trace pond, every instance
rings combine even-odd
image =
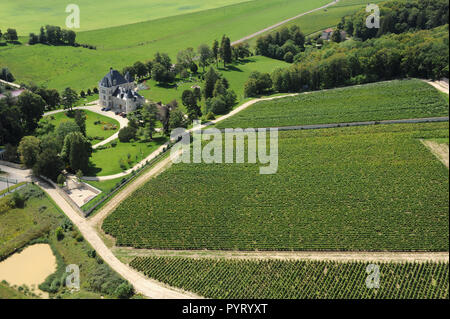
[[[56,271],[57,268],[56,259],[49,245],[47,244],[36,244],[25,248],[25,249],[19,253],[14,254],[0,263],[0,281],[5,280],[9,283],[10,286],[16,285],[18,286],[25,285],[32,290],[35,294],[40,295],[45,298],[48,298],[48,294],[38,289],[38,285],[44,282],[47,277]]]

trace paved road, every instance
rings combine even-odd
[[[294,17],[290,18],[271,26],[261,30],[257,32],[240,39],[235,41],[231,43],[231,45],[235,45],[246,41],[262,34],[268,31],[272,30],[289,22],[296,19],[309,14],[326,8],[335,4],[339,2],[341,0],[336,0],[324,6],[323,6],[309,11],[298,15]]]
[[[120,128],[122,128],[128,125],[128,119],[115,114],[114,112],[110,111],[107,112],[101,111],[101,106],[97,105],[97,101],[94,101],[85,106],[74,107],[74,109],[86,110],[90,111],[109,117],[118,121],[119,122]],[[117,132],[106,139],[92,146],[94,149],[99,147],[99,146],[107,144],[112,141],[118,138],[118,134],[119,130],[118,128]],[[51,111],[44,114],[44,116],[51,115],[62,112],[65,112],[66,110],[61,109],[59,110]]]

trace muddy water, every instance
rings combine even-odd
[[[55,257],[52,252],[51,247],[47,244],[36,244],[26,248],[21,252],[13,255],[0,263],[0,281],[5,280],[11,285],[15,285],[20,286],[24,284],[34,291],[35,294],[40,295],[45,298],[48,298],[48,294],[38,289],[38,285],[44,282],[47,277],[56,271],[57,266]]]

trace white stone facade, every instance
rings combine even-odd
[[[111,69],[98,84],[99,92],[100,105],[106,108],[109,108],[114,111],[128,113],[133,111],[144,103],[145,99],[136,92],[136,85],[128,72],[124,78],[118,71]]]

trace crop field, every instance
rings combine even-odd
[[[132,168],[136,164],[145,158],[159,147],[166,142],[167,138],[163,136],[157,136],[151,141],[140,141],[125,143],[123,143],[118,140],[106,144],[104,148],[100,148],[93,151],[91,159],[91,164],[89,176],[105,176],[120,173],[126,169]],[[112,146],[114,142],[117,146]]]
[[[260,102],[217,124],[217,128],[250,127],[269,127],[299,125],[318,124],[351,122],[428,117],[449,116],[449,103],[442,97],[436,89],[420,80],[414,79],[412,80],[397,80],[390,82],[382,82],[358,86],[321,91],[270,101]]]
[[[86,114],[86,132],[87,136],[93,138],[92,144],[95,144],[103,140],[116,133],[120,126],[118,121],[109,117],[93,112],[86,110],[82,111]],[[67,116],[65,112],[55,113],[55,114],[44,117],[44,119],[49,121],[49,122],[57,127],[63,122],[68,121],[74,121],[74,119]]]
[[[137,257],[129,264],[134,268],[142,272],[147,276],[172,286],[192,291],[207,298],[248,299],[383,299],[447,299],[449,295],[449,263],[379,263],[380,275],[380,286],[377,290],[367,288],[366,283],[368,263],[358,262],[341,263],[326,261],[291,261],[269,260],[198,259],[173,257]]]
[[[385,125],[304,131],[279,132],[278,173],[271,175],[259,175],[259,164],[175,164],[168,170],[150,181],[128,198],[104,221],[103,230],[117,239],[116,245],[159,249],[277,250],[350,250],[377,251],[391,250],[446,251],[449,246],[449,226],[448,169],[421,143],[419,139],[448,137],[448,123]]]
[[[81,48],[40,45],[27,46],[23,45],[11,45],[0,47],[0,64],[9,68],[19,82],[42,84],[50,88],[61,90],[69,86],[77,90],[92,88],[106,73],[111,66],[120,70],[125,66],[130,65],[139,60],[146,61],[152,59],[157,51],[168,53],[174,60],[178,51],[191,47],[195,49],[203,42],[211,46],[214,39],[220,39],[225,32],[234,41],[292,16],[322,6],[331,0],[258,0],[245,2],[229,6],[138,23],[90,31],[81,32],[77,33],[77,42],[96,46],[98,50],[92,50]],[[20,34],[22,43],[26,43],[27,39],[26,34]]]
[[[172,16],[200,11],[216,8],[248,1],[250,0],[216,0],[212,1],[192,0],[135,0],[131,6],[127,1],[113,0],[98,0],[94,1],[86,0],[77,0],[76,3],[80,9],[80,31],[108,28],[110,27],[147,21]],[[21,0],[20,2],[8,1],[0,5],[2,15],[0,25],[0,29],[5,29],[8,27],[16,27],[18,32],[25,34],[38,31],[41,26],[49,24],[63,26],[65,25],[66,17],[70,14],[65,12],[66,7],[70,2],[62,2],[58,0],[43,0],[39,1],[31,0]]]

